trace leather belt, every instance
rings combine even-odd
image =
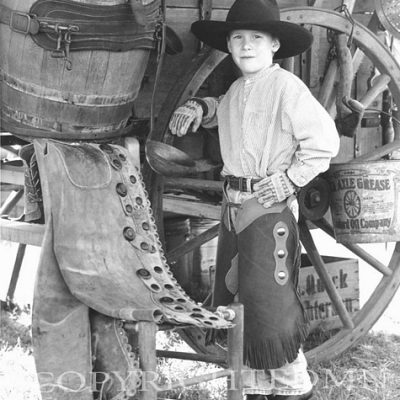
[[[228,183],[230,187],[234,190],[245,192],[253,193],[254,191],[253,185],[261,180],[262,179],[255,179],[243,177],[237,177],[232,175],[228,175],[224,177],[224,181]]]

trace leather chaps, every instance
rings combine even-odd
[[[139,361],[130,348],[121,320],[194,325],[201,327],[226,328],[231,324],[219,316],[200,307],[189,298],[173,277],[165,260],[145,189],[135,161],[126,149],[115,145],[101,144],[69,144],[52,140],[35,140],[34,144],[41,178],[45,213],[46,229],[35,287],[33,310],[33,334],[34,354],[43,400],[80,400],[133,398],[140,383]]]

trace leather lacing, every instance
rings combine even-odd
[[[129,343],[128,336],[123,326],[123,320],[114,320],[114,328],[121,348],[124,354],[128,366],[127,370],[129,375],[125,381],[123,389],[119,394],[110,400],[127,400],[132,398],[136,395],[138,386],[139,388],[142,382],[140,366],[138,358],[134,352],[133,353],[132,347]],[[135,370],[134,374],[130,373]]]

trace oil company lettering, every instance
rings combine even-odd
[[[389,228],[391,223],[391,218],[387,218],[371,220],[367,220],[363,218],[359,219],[352,219],[340,220],[336,221],[335,226],[340,229],[359,229],[363,228],[370,229]]]

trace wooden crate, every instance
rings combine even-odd
[[[302,302],[311,323],[311,330],[320,329],[325,330],[329,330],[341,327],[342,324],[333,307],[330,299],[317,273],[308,258],[306,254],[302,254],[302,263],[299,276],[299,290]],[[331,277],[343,301],[348,312],[352,317],[360,309],[359,286],[359,271],[358,260],[345,258],[326,256],[322,256]]]

